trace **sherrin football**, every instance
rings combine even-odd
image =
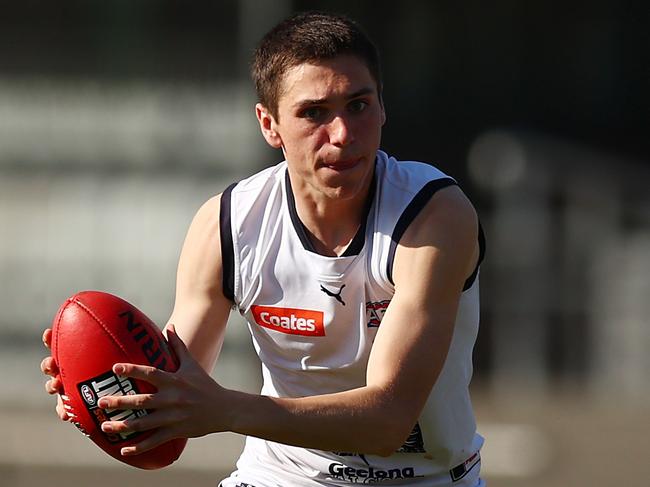
[[[113,374],[112,367],[115,363],[124,362],[153,366],[171,372],[177,370],[178,362],[160,330],[152,321],[135,307],[119,297],[100,291],[83,291],[72,296],[63,303],[55,316],[52,327],[52,354],[58,366],[60,379],[64,390],[62,396],[65,407],[74,424],[99,447],[114,458],[133,466],[145,469],[156,469],[169,465],[179,457],[186,445],[187,439],[175,439],[139,455],[125,456],[120,455],[121,448],[132,445],[151,435],[152,431],[124,434],[102,432],[100,425],[107,420],[123,420],[148,414],[147,410],[120,410],[102,409],[97,406],[99,398],[108,395],[120,395],[156,392],[156,388],[147,382]]]

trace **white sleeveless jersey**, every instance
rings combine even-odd
[[[348,390],[364,385],[369,354],[377,331],[394,292],[392,265],[397,243],[407,227],[436,191],[456,182],[432,166],[415,162],[399,162],[379,150],[376,160],[374,184],[366,206],[367,218],[343,256],[335,257],[323,256],[315,252],[298,217],[285,161],[228,188],[222,197],[221,228],[224,269],[224,291],[247,321],[255,348],[261,360],[263,376],[262,394],[279,397],[300,397]],[[477,269],[468,281],[461,297],[453,338],[445,365],[407,442],[399,451],[388,457],[300,448],[249,437],[233,477],[223,482],[223,486],[247,484],[259,487],[270,485],[341,485],[385,482],[394,485],[475,485],[478,480],[479,450],[483,441],[476,431],[468,389],[472,373],[472,352],[478,329],[479,309]]]

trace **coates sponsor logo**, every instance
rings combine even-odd
[[[381,322],[391,300],[381,300],[383,301],[371,302],[367,302],[366,305],[367,327],[370,328],[374,328],[379,327]]]
[[[329,467],[329,472],[333,479],[342,480],[350,483],[361,484],[378,483],[398,479],[407,479],[416,477],[415,472],[413,467],[385,469],[380,469],[370,466],[367,468],[355,468],[339,463],[332,463]]]
[[[325,336],[323,320],[323,312],[319,311],[279,307],[260,306],[254,305],[251,309],[255,320],[258,325],[284,333],[288,334],[308,336]]]

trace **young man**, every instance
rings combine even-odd
[[[290,17],[267,34],[256,51],[253,72],[259,98],[256,111],[263,137],[274,148],[282,149],[286,160],[234,185],[202,206],[190,226],[179,263],[175,308],[167,326],[167,337],[182,361],[174,375],[145,366],[115,364],[115,373],[151,381],[160,391],[153,395],[106,397],[99,402],[103,408],[148,408],[156,411],[138,420],[103,423],[103,431],[159,430],[123,455],[138,454],[174,437],[193,437],[229,430],[248,436],[235,472],[221,483],[222,487],[327,486],[388,482],[392,485],[427,486],[482,486],[479,476],[481,437],[477,434],[468,391],[472,368],[471,357],[478,326],[478,267],[483,253],[476,212],[452,179],[428,164],[398,161],[379,150],[381,129],[386,117],[381,97],[382,85],[376,49],[354,22],[339,16],[309,13]],[[263,368],[264,385],[260,396],[224,389],[208,376],[219,355],[228,314],[233,307],[245,316]],[[56,375],[56,364],[48,357],[41,368],[50,375]],[[51,394],[60,390],[57,378],[46,384]]]

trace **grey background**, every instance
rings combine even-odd
[[[0,393],[0,419],[5,440],[0,445],[0,485],[136,485],[212,485],[233,466],[242,438],[225,434],[192,441],[178,464],[159,472],[138,472],[107,457],[69,425],[57,422],[37,365],[45,354],[39,336],[65,298],[80,289],[100,289],[125,297],[162,325],[172,308],[176,262],[186,229],[199,204],[231,183],[280,160],[259,135],[253,112],[254,95],[246,67],[253,45],[268,28],[291,11],[312,8],[349,13],[361,23],[380,48],[384,67],[387,114],[383,148],[401,158],[430,161],[457,178],[476,206],[487,234],[488,254],[481,273],[482,325],[476,349],[473,393],[480,429],[486,437],[482,469],[491,486],[641,486],[647,483],[642,455],[648,444],[650,388],[648,384],[650,236],[649,38],[650,11],[643,2],[404,1],[400,2],[243,1],[201,2],[116,0],[52,3],[29,0],[4,4],[0,23],[0,362],[4,384]],[[214,374],[225,386],[254,391],[259,387],[259,367],[240,318],[232,317],[224,350]]]

